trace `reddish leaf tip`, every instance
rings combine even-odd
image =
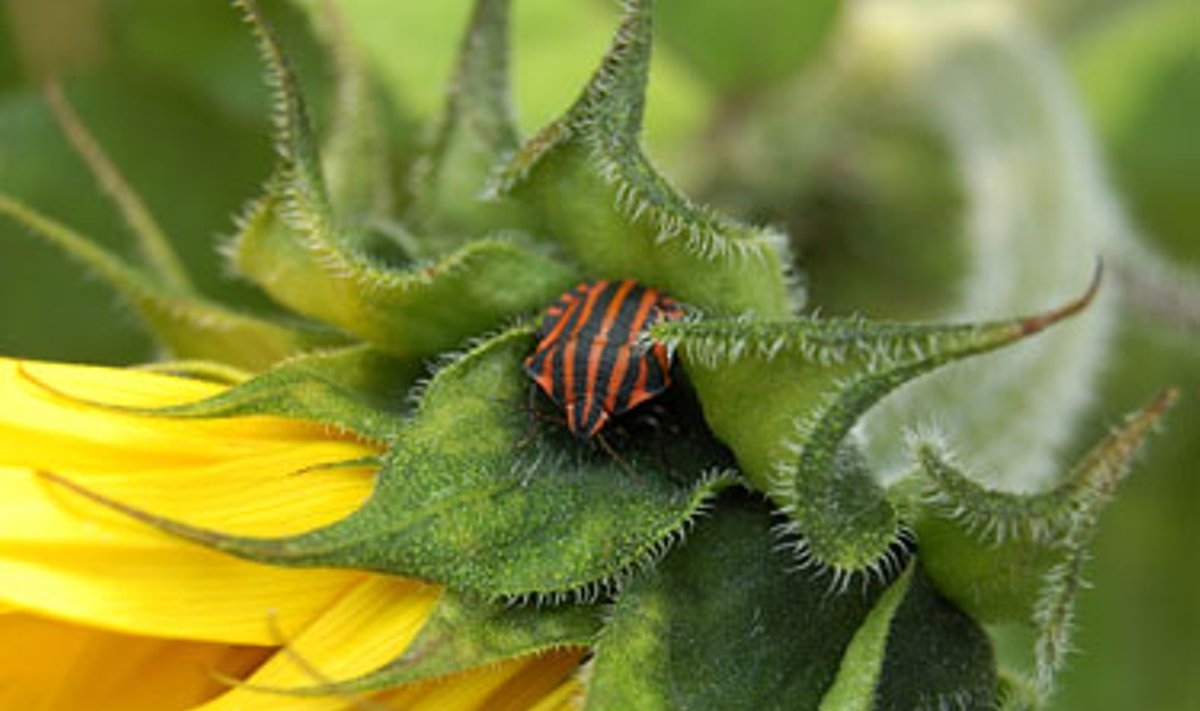
[[[1179,396],[1179,388],[1176,386],[1168,386],[1155,397],[1143,410],[1143,414],[1153,419],[1157,419],[1177,403]]]
[[[1020,332],[1022,336],[1030,335],[1043,330],[1054,324],[1073,316],[1085,310],[1094,300],[1099,290],[1102,281],[1104,270],[1103,261],[1097,257],[1096,266],[1091,281],[1087,289],[1081,296],[1058,308],[1042,314],[1025,319],[1020,322]]]

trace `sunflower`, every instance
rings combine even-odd
[[[17,708],[441,709],[870,708],[1029,708],[1050,692],[1068,647],[1073,603],[1098,519],[1146,434],[1175,398],[1167,389],[1050,485],[1021,494],[986,487],[967,471],[938,431],[913,435],[908,469],[884,475],[867,455],[863,417],[891,392],[942,367],[1030,340],[1024,358],[986,360],[954,397],[924,392],[944,416],[1027,410],[993,394],[1038,376],[1057,387],[1023,388],[1044,399],[1087,381],[1111,316],[1099,269],[1077,296],[1020,316],[950,325],[807,316],[786,240],[776,231],[742,223],[687,198],[656,171],[639,144],[652,41],[650,0],[628,0],[609,51],[567,112],[522,144],[507,107],[507,2],[476,0],[445,109],[429,144],[411,161],[404,206],[385,179],[392,167],[380,91],[327,2],[316,16],[336,65],[329,134],[319,138],[286,52],[256,2],[239,0],[275,89],[277,165],[261,194],[247,206],[224,253],[277,307],[252,313],[202,295],[159,226],[56,88],[48,93],[61,125],[139,240],[141,263],[117,257],[62,223],[0,192],[0,211],[102,275],[136,310],[171,358],[136,370],[0,360],[0,705]],[[1003,669],[984,624],[1023,623],[1037,632],[1034,673]],[[1073,412],[1081,396],[1074,388],[1062,408]]]

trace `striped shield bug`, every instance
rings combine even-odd
[[[535,350],[525,361],[525,369],[540,389],[564,411],[568,430],[579,439],[588,440],[596,436],[610,419],[632,409],[662,393],[670,386],[671,356],[663,344],[644,344],[639,337],[654,323],[683,318],[684,312],[678,303],[655,289],[630,280],[600,281],[582,283],[563,295],[546,311],[538,333],[539,341]]]

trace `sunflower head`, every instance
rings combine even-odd
[[[0,193],[0,211],[82,260],[120,292],[160,339],[172,376],[87,371],[8,363],[1,396],[34,414],[4,422],[11,485],[37,506],[45,527],[78,546],[90,525],[101,531],[104,571],[89,574],[78,560],[22,562],[0,547],[0,577],[14,607],[139,634],[248,645],[234,661],[209,660],[232,686],[214,705],[363,704],[367,693],[396,707],[587,708],[1020,708],[1049,692],[1066,651],[1073,600],[1099,516],[1143,439],[1175,397],[1167,390],[1098,443],[1076,467],[1024,494],[983,485],[932,429],[908,436],[875,405],[910,382],[990,352],[974,373],[916,395],[941,419],[1001,423],[1021,406],[996,385],[1022,391],[1037,377],[1057,377],[1078,348],[1098,342],[1109,307],[1097,294],[1101,275],[1070,285],[1076,295],[996,318],[941,323],[889,322],[808,314],[787,238],[778,231],[741,222],[685,196],[645,157],[640,140],[651,59],[653,2],[627,0],[607,53],[565,113],[525,140],[510,116],[506,0],[476,0],[441,116],[429,140],[394,188],[383,94],[328,2],[315,15],[336,67],[329,131],[319,136],[285,49],[254,0],[236,2],[261,50],[275,98],[276,169],[242,215],[225,253],[280,308],[275,316],[247,312],[202,296],[153,219],[56,91],[49,93],[63,126],[119,205],[145,254],[138,265],[103,250],[60,223]],[[1020,623],[1036,630],[1036,668],[1000,672],[984,623]],[[161,577],[171,591],[198,582],[196,618],[177,625],[153,589],[154,571],[143,548],[181,556]],[[845,72],[875,81],[877,41],[865,2],[845,32],[864,60]],[[111,599],[140,578],[111,573],[122,555],[132,555],[148,584],[132,598],[159,618]],[[904,470],[887,472],[870,452],[881,440],[906,446],[913,455]],[[928,50],[890,72],[944,72],[957,59]],[[1017,432],[991,431],[1011,448]]]

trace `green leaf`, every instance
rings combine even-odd
[[[820,711],[864,711],[873,707],[874,691],[878,683],[890,630],[890,626],[898,607],[904,599],[912,574],[912,568],[888,588],[879,598],[854,636],[841,660],[836,678],[821,701]]]
[[[491,665],[513,658],[533,655],[565,647],[584,647],[593,644],[602,626],[601,608],[597,605],[565,605],[554,607],[504,605],[446,591],[419,632],[400,657],[377,669],[354,678],[305,687],[279,688],[245,684],[240,686],[273,693],[301,696],[340,695],[382,690]]]
[[[938,594],[918,565],[914,565],[882,596],[854,638],[841,663],[836,681],[821,702],[821,711],[906,711],[912,709],[994,709],[998,684],[993,651],[985,632],[970,618]]]
[[[298,322],[291,324],[273,321],[232,310],[186,291],[177,290],[135,267],[64,225],[41,214],[7,195],[0,193],[0,215],[6,215],[38,237],[78,260],[130,303],[162,344],[176,357],[219,362],[253,370],[260,369],[315,345],[332,343],[338,340],[334,334],[321,331]]]
[[[1167,410],[1174,406],[1178,393],[1174,388],[1169,388],[1140,410],[1129,415],[1125,423],[1089,452],[1068,479],[1083,482],[1073,502],[1072,526],[1060,543],[1066,554],[1065,560],[1050,570],[1032,618],[1039,635],[1035,646],[1037,687],[1047,696],[1053,689],[1056,676],[1064,667],[1067,655],[1071,650],[1070,640],[1074,619],[1074,603],[1079,590],[1087,586],[1083,576],[1091,545],[1099,526],[1100,515],[1114,497],[1116,488],[1128,474],[1133,460],[1147,436]]]
[[[151,273],[171,289],[187,293],[193,291],[190,277],[171,244],[169,239],[138,194],[134,191],[70,105],[58,84],[49,84],[46,89],[46,98],[60,127],[104,191],[121,213],[127,226],[137,239],[137,243]]]
[[[871,570],[882,575],[895,566],[896,546],[904,544],[897,513],[853,446],[846,442],[848,433],[871,406],[903,384],[944,364],[1009,345],[1081,310],[1092,300],[1098,281],[1083,297],[1057,310],[1034,317],[973,325],[944,326],[873,323],[858,319],[802,319],[785,323],[743,319],[719,319],[661,324],[653,328],[651,335],[677,351],[703,403],[706,419],[718,437],[732,448],[747,479],[781,506],[804,539],[802,556],[846,574]]]
[[[702,522],[679,549],[671,552],[656,571],[636,578],[621,593],[598,645],[588,688],[587,709],[602,711],[609,709],[814,709],[837,673],[839,659],[870,609],[875,593],[831,595],[825,580],[797,572],[789,554],[778,549],[769,509],[760,501],[731,493],[720,501],[711,518]]]
[[[460,245],[464,236],[480,236],[501,227],[515,228],[525,223],[518,206],[509,201],[484,202],[481,198],[490,176],[501,159],[516,151],[519,146],[519,139],[510,104],[508,51],[509,0],[477,0],[459,55],[458,62],[432,144],[415,167],[414,187],[416,191],[413,217],[428,235],[421,240],[430,254],[443,253]]]
[[[1021,536],[1012,536],[999,545],[994,539],[977,537],[960,522],[929,516],[918,519],[914,526],[921,548],[926,570],[950,599],[983,624],[1029,620],[1049,569],[1062,559],[1062,552],[1046,545]]]
[[[611,2],[562,2],[558,0],[524,0],[513,5],[510,23],[513,35],[511,65],[519,125],[533,131],[560,113],[573,99],[609,40],[609,28],[618,6]],[[435,119],[446,103],[445,77],[452,75],[462,29],[468,24],[472,4],[464,0],[438,3],[343,3],[343,11],[357,44],[368,54],[391,96],[420,119]],[[685,63],[666,53],[655,65],[649,94],[654,108],[647,118],[647,136],[652,145],[672,156],[686,150],[703,128],[711,100],[706,88]]]
[[[244,221],[235,254],[238,268],[249,274],[278,301],[307,316],[330,323],[399,357],[428,357],[460,344],[466,337],[491,329],[499,321],[545,306],[574,282],[574,272],[556,261],[501,238],[476,240],[437,260],[402,270],[389,267],[363,254],[340,252],[336,255],[312,250],[278,219],[279,201],[273,197],[259,202]]]
[[[530,385],[519,363],[533,348],[532,329],[520,328],[495,337],[439,371],[428,386],[419,409],[386,453],[374,494],[358,511],[327,527],[287,538],[254,538],[230,536],[158,517],[101,497],[50,473],[43,476],[168,532],[245,558],[279,565],[348,567],[415,577],[490,596],[532,596],[557,600],[569,595],[593,595],[661,555],[714,492],[728,485],[728,454],[693,421],[677,419],[696,414],[694,404],[678,407],[681,414],[638,428],[626,435],[613,431],[611,444],[620,462],[603,449],[576,440],[558,423],[530,437],[529,417],[520,406]]]
[[[1042,697],[1030,682],[1022,676],[1001,669],[999,675],[996,707],[998,711],[1034,711],[1042,707]]]
[[[659,287],[703,310],[727,313],[753,312],[775,318],[789,313],[793,305],[784,275],[783,240],[772,232],[737,223],[685,198],[658,173],[639,147],[651,42],[650,2],[634,0],[626,4],[626,12],[610,49],[582,94],[566,114],[529,141],[497,175],[491,191],[497,197],[510,197],[531,207],[538,217],[538,233],[553,241],[596,275],[631,277]]]
[[[1175,399],[1174,390],[1168,390],[1128,418],[1127,422],[1094,447],[1058,484],[1042,492],[1022,494],[988,489],[960,469],[936,446],[926,441],[915,448],[926,484],[914,523],[926,571],[947,597],[982,622],[1020,622],[1036,624],[1045,632],[1047,665],[1057,669],[1064,651],[1072,601],[1082,572],[1081,566],[1102,509],[1107,505],[1146,436]]]
[[[331,123],[322,151],[324,172],[327,177],[330,201],[346,225],[349,237],[361,237],[363,228],[376,219],[386,218],[391,209],[392,187],[389,144],[382,113],[384,97],[373,74],[368,71],[364,59],[348,34],[338,4],[330,0],[322,0],[314,19],[318,32],[328,47],[333,58],[335,87]]]
[[[411,392],[423,370],[420,362],[399,360],[364,345],[315,352],[294,357],[257,376],[242,380],[220,394],[197,401],[161,408],[124,407],[89,401],[90,406],[162,417],[195,418],[220,418],[263,414],[319,422],[373,441],[386,442],[398,433],[409,410]],[[166,364],[164,370],[197,376],[185,363],[183,367]],[[79,401],[69,394],[56,391],[59,395]]]
[[[287,224],[310,241],[312,249],[333,254],[339,254],[345,247],[340,243],[343,235],[335,224],[334,211],[326,184],[308,108],[300,92],[299,84],[271,26],[254,0],[234,0],[234,4],[244,12],[246,21],[256,36],[262,58],[267,67],[267,76],[275,94],[275,144],[280,161],[268,191],[280,195],[284,206],[282,213]]]
[[[252,2],[242,4],[257,34],[277,92],[277,144],[282,161],[264,196],[248,211],[232,253],[237,268],[254,278],[272,297],[294,311],[330,323],[395,355],[426,357],[456,345],[469,336],[493,327],[497,321],[545,305],[570,285],[575,275],[555,261],[498,238],[471,242],[434,262],[400,270],[369,254],[349,231],[330,201],[303,97],[271,29]]]

